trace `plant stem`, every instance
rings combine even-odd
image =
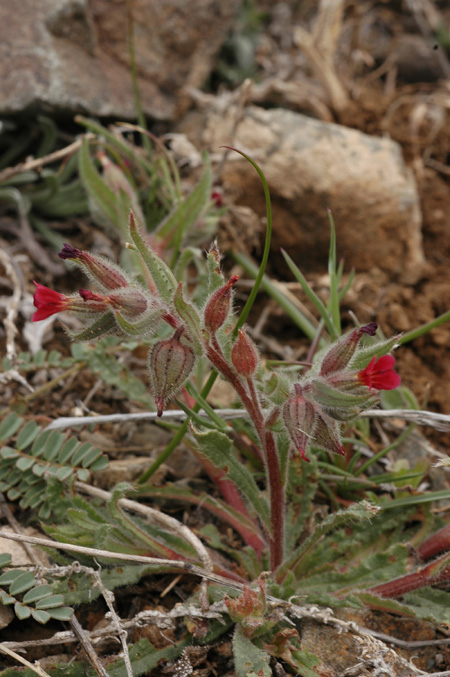
[[[261,444],[270,493],[271,532],[269,536],[271,569],[275,570],[283,561],[284,547],[284,491],[279,460],[275,440],[272,432],[266,429],[264,417],[259,404],[259,400],[253,382],[250,378],[245,381],[229,366],[221,351],[217,338],[212,336],[212,345],[207,346],[207,356],[216,369],[230,382],[242,401],[254,426]]]
[[[414,572],[379,585],[369,589],[370,592],[386,598],[394,598],[399,597],[407,593],[423,587],[446,582],[450,580],[450,555],[448,553],[430,564]]]

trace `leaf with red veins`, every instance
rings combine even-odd
[[[386,355],[379,358],[374,357],[367,366],[366,368],[357,373],[357,377],[360,382],[371,389],[382,390],[391,390],[397,388],[401,382],[401,378],[395,371],[393,367],[395,363],[395,358],[390,355]]]

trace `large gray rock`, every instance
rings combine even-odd
[[[261,165],[269,184],[274,206],[274,250],[283,247],[304,270],[326,265],[329,243],[328,207],[332,209],[337,231],[338,255],[345,257],[346,269],[353,267],[358,271],[378,267],[404,282],[414,282],[420,277],[424,261],[421,240],[421,214],[417,189],[412,172],[405,166],[399,144],[387,138],[372,137],[352,129],[320,121],[287,110],[250,107],[245,109],[235,132],[236,109],[208,112],[203,133],[203,143],[216,153],[221,145],[232,145],[248,153]],[[233,190],[237,199],[264,215],[265,208],[261,185],[254,169],[237,154],[230,154],[222,175],[225,188]]]
[[[46,104],[56,109],[122,118],[135,117],[128,51],[127,0],[21,0],[17,3],[0,0],[0,113],[13,113],[31,106]],[[222,4],[214,0],[134,0],[135,46],[143,108],[148,115],[156,119],[174,120],[188,101],[181,91],[187,86],[200,87],[211,70],[213,59],[225,38],[242,0],[229,0]]]

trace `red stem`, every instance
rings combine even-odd
[[[450,525],[447,525],[425,540],[417,549],[417,555],[423,562],[446,550],[450,550]]]
[[[368,591],[386,598],[394,598],[399,597],[408,592],[424,587],[450,580],[450,565],[445,566],[444,563],[449,560],[449,555],[447,554],[427,565],[417,571],[369,589]]]
[[[200,454],[196,454],[199,461],[211,479],[216,485],[227,503],[251,522],[253,522],[241,495],[237,487],[231,480],[227,479],[225,471],[219,468],[206,458]],[[266,545],[259,535],[249,530],[242,521],[240,524],[233,523],[234,527],[242,537],[246,543],[254,549],[259,559]],[[219,514],[223,517],[222,513]],[[209,510],[213,511],[208,507]]]
[[[270,494],[271,524],[271,532],[269,536],[271,566],[272,572],[282,563],[284,546],[284,494],[279,461],[275,441],[272,433],[266,429],[262,412],[259,406],[259,400],[250,377],[245,383],[227,363],[215,336],[212,336],[212,346],[207,346],[207,355],[214,366],[232,385],[241,399],[252,421],[261,443],[268,479]],[[248,385],[249,393],[245,386]]]

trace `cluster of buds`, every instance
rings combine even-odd
[[[82,269],[96,287],[95,291],[80,288],[76,294],[65,295],[35,282],[36,290],[34,297],[35,312],[31,320],[39,321],[61,312],[68,312],[83,321],[84,329],[78,333],[70,333],[74,340],[93,340],[111,333],[137,338],[150,344],[148,363],[150,388],[160,416],[169,398],[177,394],[191,374],[198,356],[205,354],[205,344],[216,338],[216,333],[225,324],[231,313],[232,288],[239,276],[234,276],[214,290],[205,305],[202,317],[198,310],[184,299],[181,285],[177,284],[172,272],[151,248],[139,229],[131,212],[130,217],[130,234],[136,247],[149,271],[151,291],[135,281],[117,265],[107,259],[65,244],[59,255],[62,259],[71,261]],[[240,354],[248,350],[251,341],[244,336],[240,337],[233,354],[241,361]],[[163,324],[169,325],[174,332],[171,338],[159,340],[156,335]],[[215,249],[211,253],[211,260],[215,266]],[[220,285],[221,275],[217,278]]]
[[[71,260],[82,268],[87,275],[96,285],[99,291],[95,292],[88,289],[80,289],[77,294],[68,295],[62,294],[35,282],[36,290],[34,297],[35,312],[31,320],[39,321],[61,312],[67,311],[87,323],[83,331],[72,336],[77,340],[98,338],[112,331],[119,335],[137,336],[144,340],[155,334],[163,321],[175,328],[174,336],[167,340],[155,342],[151,347],[149,357],[150,384],[160,416],[166,400],[178,391],[189,376],[196,358],[188,337],[183,342],[182,337],[184,329],[168,307],[156,294],[151,294],[141,286],[131,281],[124,271],[107,259],[65,244],[59,255],[63,260]]]
[[[345,455],[340,436],[341,423],[354,419],[359,413],[372,406],[378,399],[380,390],[392,390],[400,384],[400,377],[394,370],[395,359],[390,355],[368,357],[368,364],[362,369],[355,369],[358,359],[360,339],[365,335],[374,336],[377,328],[376,323],[371,323],[346,334],[330,347],[314,369],[295,384],[283,407],[283,419],[292,442],[303,459],[308,461],[306,454],[307,449],[313,447],[341,455]]]

